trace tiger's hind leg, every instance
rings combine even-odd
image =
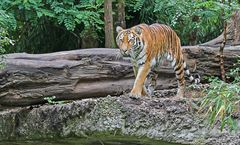
[[[183,98],[184,96],[185,88],[185,84],[184,71],[183,62],[181,61],[179,61],[178,64],[177,63],[174,67],[174,69],[178,83],[178,88],[176,97],[179,98]]]
[[[173,54],[167,53],[167,60],[169,60],[170,61],[172,66],[174,69],[175,73],[178,83],[178,88],[176,96],[178,98],[182,98],[184,97],[185,87],[184,69],[184,62],[182,58],[181,57],[179,58],[175,58],[171,55]]]
[[[147,89],[149,96],[153,96],[154,95],[154,91],[156,88],[157,83],[158,73],[154,70],[153,70],[149,73],[148,80]]]

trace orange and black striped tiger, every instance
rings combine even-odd
[[[201,79],[197,78],[195,79],[190,73],[184,60],[180,40],[176,33],[167,25],[159,24],[156,23],[151,25],[144,24],[140,24],[128,29],[124,29],[119,26],[116,29],[118,34],[116,38],[117,45],[119,46],[121,54],[124,56],[130,56],[134,67],[133,67],[136,79],[135,80],[134,85],[131,91],[130,95],[133,97],[138,97],[142,96],[149,95],[145,86],[145,81],[147,77],[150,72],[154,72],[155,68],[159,67],[160,62],[162,58],[165,58],[171,62],[171,64],[175,71],[178,82],[178,88],[177,97],[183,97],[185,88],[184,70],[187,75],[191,81],[195,81],[195,83],[199,83]],[[149,81],[153,83],[148,86],[149,93],[155,89],[157,75],[158,74],[154,73]]]

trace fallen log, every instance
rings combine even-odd
[[[0,71],[0,105],[15,106],[24,106],[36,104],[40,104],[46,102],[45,97],[56,96],[56,100],[73,100],[94,97],[101,97],[109,95],[119,95],[124,92],[128,92],[132,87],[134,80],[132,68],[131,64],[128,58],[121,57],[118,49],[95,48],[93,49],[85,49],[52,53],[46,54],[34,54],[18,53],[6,55],[6,67]],[[219,76],[220,72],[217,55],[218,54],[218,50],[207,47],[190,46],[192,47],[183,47],[187,62],[192,70],[198,73],[202,76]],[[176,87],[176,79],[172,68],[166,63],[165,61],[160,69],[159,81],[157,88],[160,89],[172,88]],[[237,55],[240,55],[240,50],[235,47],[229,47],[224,51],[225,59],[225,65],[226,71],[233,67],[233,65],[237,60]]]

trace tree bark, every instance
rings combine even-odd
[[[125,29],[126,28],[125,13],[125,1],[123,0],[118,0],[118,23],[119,23],[121,27]]]
[[[0,71],[0,105],[23,106],[43,103],[47,101],[44,100],[45,97],[56,96],[57,100],[73,100],[93,97],[103,97],[109,95],[119,95],[125,92],[129,92],[133,85],[134,79],[134,75],[129,58],[122,58],[118,49],[112,49],[96,48],[94,49],[86,49],[60,52],[45,54],[28,54],[24,53],[8,54],[6,57],[6,67]],[[213,48],[192,46],[193,47],[184,47],[184,53],[186,57],[186,61],[190,69],[200,74],[201,78],[205,76],[220,76],[219,60],[217,56],[218,50]],[[164,62],[159,70],[160,76],[159,74],[157,89],[164,89],[177,87],[177,82],[172,67],[169,66],[168,63]],[[224,54],[225,56],[225,67],[226,73],[231,68],[233,68],[233,64],[237,62],[237,55],[240,55],[240,51],[238,47],[232,48],[225,48]]]
[[[227,27],[226,32],[227,34],[226,39],[227,37],[226,41],[226,45],[229,46],[233,46],[240,45],[240,11],[236,11],[233,15],[231,19],[227,24]],[[201,44],[201,46],[218,47],[221,45],[224,39],[224,33],[221,34],[221,35],[214,39],[205,43]]]
[[[114,48],[115,46],[114,36],[113,29],[113,24],[112,9],[112,0],[105,0],[104,3],[104,13],[105,29],[105,47],[108,48]]]

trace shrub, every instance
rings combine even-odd
[[[237,120],[233,118],[235,113],[239,113],[240,109],[240,69],[238,66],[236,69],[232,69],[228,75],[228,77],[232,77],[234,81],[227,83],[217,78],[211,78],[209,88],[204,89],[202,93],[206,94],[201,101],[199,112],[204,112],[208,118],[211,126],[213,126],[217,121],[221,121],[221,125],[220,129],[223,130],[223,129],[227,124],[231,131],[232,130],[236,130],[238,127]],[[239,60],[238,65],[240,65]]]

